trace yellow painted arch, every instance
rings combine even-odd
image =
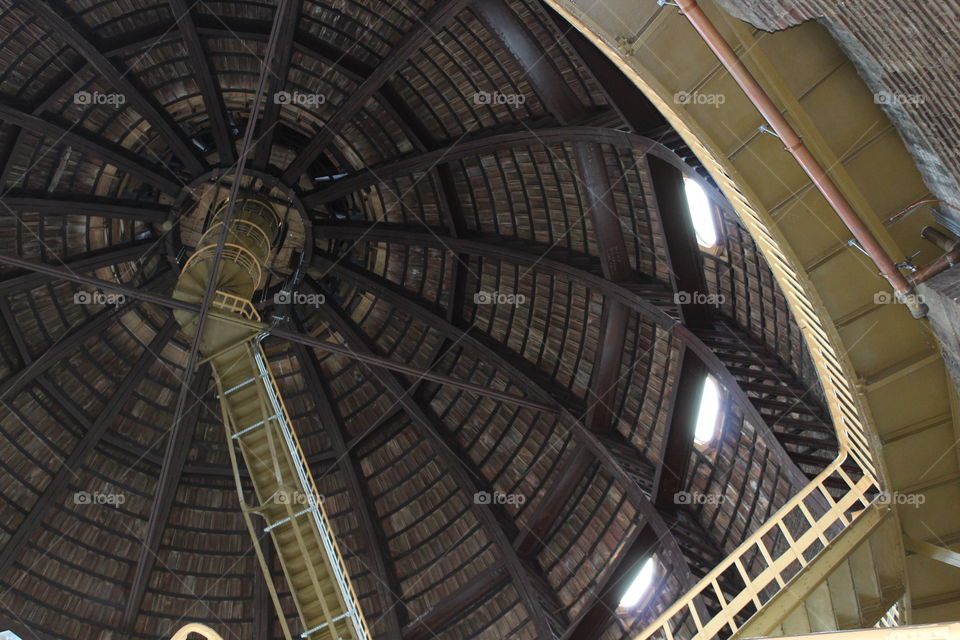
[[[194,633],[202,636],[210,640],[223,640],[222,636],[208,626],[198,623],[190,623],[181,628],[172,636],[171,640],[186,640],[190,634]]]

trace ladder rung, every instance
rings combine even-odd
[[[226,391],[221,396],[217,396],[218,399],[226,396],[238,390],[259,379],[264,378],[264,375],[259,375],[237,385]]]
[[[311,506],[291,516],[289,516],[267,526],[264,530],[264,532],[268,532],[275,528],[284,524],[291,521],[296,518],[316,510],[317,506]]]
[[[275,414],[250,426],[237,433],[233,434],[232,438],[236,440],[248,432],[259,427],[264,425],[269,421],[280,417],[279,414]]]

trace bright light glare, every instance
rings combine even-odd
[[[0,634],[0,640],[22,640],[20,637],[11,631],[2,631]]]
[[[685,178],[684,183],[686,197],[697,240],[700,245],[708,248],[716,245],[718,240],[716,222],[712,206],[706,193],[700,184],[693,180]]]
[[[715,379],[711,376],[707,376],[704,380],[694,437],[696,442],[702,444],[711,441],[715,436],[720,408],[720,389]]]
[[[638,572],[618,605],[622,608],[630,608],[636,606],[648,593],[652,586],[655,573],[655,566],[654,558],[649,558]]]

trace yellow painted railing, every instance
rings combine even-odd
[[[642,640],[655,636],[663,640],[674,640],[676,630],[691,619],[696,629],[695,638],[713,638],[726,627],[733,633],[739,628],[738,618],[751,606],[758,610],[801,569],[811,562],[816,553],[824,549],[855,517],[854,513],[861,511],[871,504],[870,490],[876,486],[868,474],[855,481],[841,468],[845,458],[841,457],[834,461],[810,483],[794,496],[688,592],[677,600],[636,638]],[[720,586],[720,578],[733,567],[746,586],[730,598]],[[722,607],[720,613],[708,620],[701,620],[697,608],[709,596]],[[841,498],[835,499],[826,486],[829,479],[841,479],[848,489]],[[818,517],[816,504],[822,497],[829,507]],[[781,540],[778,550],[771,542],[771,538]]]

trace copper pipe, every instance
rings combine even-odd
[[[921,232],[921,236],[939,247],[945,252],[942,256],[919,268],[908,277],[912,286],[916,286],[949,269],[960,263],[960,240],[951,238],[933,227],[927,226]]]
[[[931,226],[925,226],[921,232],[921,237],[929,241],[937,246],[945,252],[948,253],[956,249],[958,244],[960,244],[960,240],[952,238],[946,234]]]
[[[682,14],[686,17],[778,136],[837,214],[901,299],[907,298],[912,286],[847,200],[823,167],[806,146],[729,44],[698,5],[697,0],[677,0]],[[916,317],[917,312],[910,308]]]

